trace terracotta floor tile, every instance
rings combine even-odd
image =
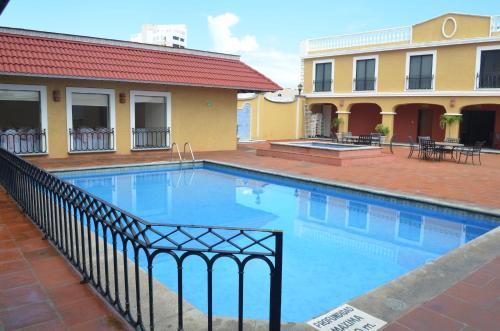
[[[67,330],[67,327],[59,320],[52,320],[48,322],[44,322],[32,325],[24,328],[18,329],[15,331],[63,331]]]
[[[97,331],[102,331],[111,330],[109,331],[118,330],[131,330],[131,327],[128,327],[122,323],[119,319],[113,316],[107,316],[102,318],[82,323],[73,326],[68,330],[75,331],[84,331],[88,330]]]
[[[19,272],[11,273],[0,276],[0,290],[5,290],[12,289],[17,287],[35,284],[37,281],[33,275],[31,271],[17,271]]]
[[[29,265],[27,262],[23,261],[15,261],[2,263],[0,260],[0,276],[11,273],[13,273],[21,271],[29,271]]]
[[[50,247],[50,245],[47,240],[43,240],[42,238],[33,238],[35,239],[31,239],[19,242],[19,248],[24,252],[29,252],[41,249]]]
[[[484,331],[497,331],[500,324],[500,316],[492,313],[491,311],[479,308],[473,304],[467,303],[449,296],[443,294],[428,302],[423,305],[424,307],[461,322]]]
[[[462,330],[466,324],[461,323],[439,314],[433,311],[423,308],[417,308],[412,311],[406,314],[402,317],[398,319],[398,323],[408,327],[416,331],[438,331],[445,330],[449,331],[458,330]]]
[[[479,287],[483,287],[484,286],[495,277],[495,275],[488,271],[484,269],[483,269],[476,271],[464,279],[463,282],[464,282],[471,285]]]
[[[23,305],[37,303],[42,302],[47,300],[47,296],[43,289],[38,285],[30,285],[0,292],[0,309],[13,308]]]
[[[44,286],[48,289],[51,289],[56,287],[63,286],[70,284],[76,284],[80,282],[81,276],[71,269],[69,265],[65,269],[47,270],[43,270],[35,271],[35,275],[36,275],[40,282]]]
[[[50,257],[53,257],[60,256],[59,252],[54,248],[52,246],[48,246],[48,247],[35,250],[30,250],[26,252],[23,253],[25,258],[29,261],[42,260],[44,260]]]
[[[413,331],[413,330],[397,322],[393,322],[389,324],[382,329],[384,331]]]
[[[10,249],[15,248],[17,247],[15,241],[10,239],[6,240],[1,240],[0,243],[0,251],[6,249]]]
[[[86,298],[91,298],[95,297],[94,292],[90,289],[88,285],[84,284],[76,283],[72,283],[67,285],[56,287],[48,290],[48,294],[51,300],[56,304],[58,308],[61,308],[68,305]]]
[[[496,299],[498,298],[499,292],[491,289],[486,285],[482,289],[464,282],[459,282],[452,287],[443,292],[448,295],[459,299],[466,302],[471,303],[478,307],[482,307],[485,308],[491,306]]]
[[[5,331],[13,330],[34,325],[37,324],[54,320],[58,320],[58,316],[54,310],[49,304],[45,303],[37,303],[23,306],[10,310],[0,312],[0,317],[5,327]]]
[[[94,298],[86,298],[59,308],[59,311],[64,323],[69,326],[71,326],[92,320],[108,316],[109,312],[107,308],[104,303],[98,301]]]
[[[11,249],[1,249],[0,252],[0,261],[7,262],[13,261],[17,261],[22,260],[23,257],[21,252],[19,249],[15,248]]]

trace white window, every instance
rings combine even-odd
[[[405,90],[434,90],[435,86],[435,81],[436,63],[437,53],[434,49],[433,51],[413,52],[407,53],[406,62],[406,77]]]
[[[376,91],[377,87],[378,65],[378,56],[365,56],[361,57],[357,57],[353,58],[353,91]]]
[[[0,147],[10,151],[16,154],[31,154],[48,153],[47,134],[47,105],[46,86],[27,85],[0,84]]]
[[[500,88],[500,45],[491,46],[479,47],[478,46],[476,56],[476,82],[475,86],[479,89],[496,89]]]
[[[115,91],[111,89],[75,88],[67,87],[66,92],[67,120],[68,132],[68,152],[115,151]]]
[[[131,126],[132,131],[131,140],[131,149],[159,149],[170,148],[170,143],[171,103],[171,94],[167,92],[137,91],[131,91],[130,96],[130,104]]]
[[[321,60],[313,62],[313,92],[333,92],[334,63],[334,60]]]

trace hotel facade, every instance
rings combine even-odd
[[[332,134],[331,123],[334,118],[341,118],[340,132],[351,132],[355,135],[373,133],[376,125],[381,122],[390,129],[390,134],[397,142],[408,142],[408,137],[429,136],[439,141],[446,137],[459,138],[463,143],[471,144],[477,141],[486,141],[486,146],[500,148],[500,16],[482,16],[450,13],[410,26],[349,35],[319,38],[306,40],[302,43],[302,81],[305,99],[304,120],[304,135],[308,137],[308,126],[311,120],[322,121],[314,135],[328,137]],[[443,115],[449,119],[444,127],[439,123]]]
[[[174,141],[181,147],[188,141],[195,151],[236,150],[236,112],[238,92],[278,90],[279,86],[241,61],[238,56],[121,41],[7,28],[0,28],[0,146],[16,154],[41,157],[62,158],[81,153],[103,153],[130,154],[171,148]]]

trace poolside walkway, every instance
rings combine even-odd
[[[280,172],[352,184],[439,199],[500,211],[500,155],[489,154],[482,156],[483,166],[465,165],[447,161],[441,162],[430,162],[407,158],[408,149],[399,147],[383,162],[367,165],[340,167],[274,158],[255,156],[255,148],[267,148],[266,143],[241,146],[237,151],[196,153],[197,159],[209,159]],[[61,304],[53,294],[49,273],[62,273],[57,278],[58,283],[65,282],[66,275],[72,279],[66,286],[72,285],[75,291],[81,291],[82,286],[78,284],[79,278],[59,256],[49,248],[40,243],[40,233],[18,212],[14,204],[5,198],[5,194],[0,194],[0,286],[2,293],[0,302],[4,303],[4,281],[14,274],[20,274],[19,280],[26,276],[28,281],[18,280],[20,288],[40,287],[40,298],[20,304],[33,305],[46,305],[40,316],[48,316],[42,321],[33,318],[39,313],[28,314],[17,301],[22,295],[8,295],[5,304],[0,306],[0,317],[7,329],[14,329],[29,316],[30,325],[47,321],[63,328],[66,322],[82,322],[79,315],[70,313],[74,303]],[[436,297],[409,311],[388,325],[384,330],[420,330],[424,331],[443,330],[497,330],[500,323],[500,254],[495,259],[487,263]],[[49,169],[167,161],[169,153],[163,152],[138,153],[130,155],[100,154],[98,159],[93,155],[73,155],[66,159],[29,158],[33,163]],[[106,329],[124,328],[104,304],[88,305],[99,307],[89,322]],[[23,241],[29,242],[34,252],[39,244],[48,253],[25,253]],[[44,259],[50,264],[50,268],[41,268],[42,262],[37,259]],[[26,227],[21,238],[17,227]],[[91,299],[79,299],[100,302],[91,292]],[[60,299],[73,300],[61,295]],[[11,223],[23,222],[17,226]],[[37,273],[48,274],[41,277]],[[18,310],[17,314],[9,313]],[[73,293],[68,287],[68,293]]]
[[[80,284],[80,276],[49,242],[42,239],[42,234],[32,222],[26,218],[7,194],[0,187],[0,330],[35,330],[39,331],[78,330],[131,330],[130,326],[124,321],[87,285]]]

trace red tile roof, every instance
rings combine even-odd
[[[237,56],[148,45],[119,41],[27,31],[14,32],[4,28],[0,32],[0,74],[80,78],[87,79],[157,83],[175,85],[203,86],[255,91],[275,91],[281,87],[240,60]]]

